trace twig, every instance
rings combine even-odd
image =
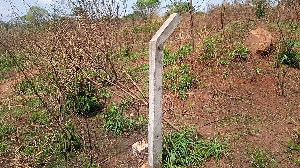
[[[179,132],[180,132],[180,129],[173,124],[167,119],[163,117],[162,119],[174,129]]]

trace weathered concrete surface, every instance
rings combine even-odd
[[[148,136],[148,155],[149,167],[159,167],[160,162],[159,158],[162,152],[162,92],[162,81],[163,59],[163,45],[166,39],[170,36],[181,20],[181,17],[175,13],[170,16],[156,33],[151,40],[149,44],[149,50],[150,54],[149,61],[149,113]]]

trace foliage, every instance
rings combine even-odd
[[[3,122],[4,121],[1,121],[0,128],[0,140],[2,140],[5,135],[9,135],[13,133],[15,130],[15,128],[12,124]]]
[[[272,158],[269,156],[268,152],[265,151],[261,149],[255,149],[257,148],[250,150],[250,154],[252,167],[259,168],[264,168],[271,167],[272,162],[273,163],[276,163],[276,161]]]
[[[190,3],[186,2],[177,1],[173,1],[170,5],[167,5],[168,10],[167,15],[169,15],[173,13],[177,13],[182,14],[189,12],[190,8]]]
[[[27,11],[29,12],[25,15],[21,17],[21,21],[22,19],[25,23],[36,26],[42,25],[41,24],[46,22],[50,19],[50,15],[47,10],[38,6],[33,6]]]
[[[105,100],[109,98],[110,94],[107,90],[103,89],[98,90],[94,85],[87,81],[87,79],[83,79],[81,75],[78,75],[78,76],[77,82],[72,82],[72,87],[73,89],[69,91],[65,98],[66,99],[66,103],[64,109],[66,112],[71,111],[81,115],[92,116],[96,115],[99,111],[100,113],[102,109],[103,108]]]
[[[300,41],[295,40],[286,38],[285,38],[281,40],[284,41],[283,51],[282,51],[279,53],[279,57],[280,63],[288,65],[292,67],[300,69],[300,51],[296,51],[295,48],[300,48]]]
[[[260,19],[264,17],[265,17],[267,4],[268,4],[268,0],[252,0],[252,2],[254,5],[255,10],[257,18]]]
[[[217,39],[221,39],[219,37],[209,36],[210,37],[205,37],[202,44],[202,48],[204,49],[204,53],[202,57],[205,59],[210,59],[215,58],[218,50],[217,47],[218,42],[219,44],[219,40]]]
[[[185,45],[180,47],[181,48],[172,53],[170,53],[169,49],[166,47],[164,48],[163,53],[163,65],[164,67],[172,64],[175,65],[178,60],[179,57],[179,60],[182,60],[190,53],[191,49],[190,43],[186,43]]]
[[[180,66],[175,65],[169,70],[163,74],[164,80],[167,83],[165,84],[167,89],[171,89],[176,93],[181,96],[182,99],[185,100],[187,98],[186,91],[190,89],[191,89],[193,82],[197,81],[195,77],[191,75],[189,68],[187,64],[184,64]]]
[[[2,80],[8,78],[8,72],[12,71],[17,69],[14,61],[8,54],[8,53],[4,51],[0,51],[0,80]],[[16,54],[16,59],[17,63],[21,65],[22,64],[25,62],[25,57],[23,55],[19,54],[17,56]]]
[[[80,137],[75,133],[75,128],[72,124],[71,122],[66,122],[65,127],[63,130],[59,130],[54,132],[55,133],[47,133],[41,136],[35,135],[37,136],[33,139],[36,139],[35,144],[32,140],[28,142],[27,146],[22,150],[23,154],[29,156],[27,157],[34,156],[35,163],[32,164],[35,164],[42,165],[50,161],[51,162],[53,161],[53,163],[48,163],[50,164],[48,165],[55,164],[51,166],[53,166],[59,164],[60,164],[60,159],[65,157],[65,155],[69,155],[73,153],[74,152],[79,151],[83,148]]]
[[[115,135],[120,135],[125,132],[131,131],[143,128],[146,125],[147,121],[144,115],[137,116],[133,117],[129,116],[125,116],[125,115],[128,111],[130,104],[129,102],[122,100],[117,104],[113,103],[112,102],[108,108],[108,112],[103,115],[103,120],[104,118],[105,122],[104,126],[105,132],[111,132]]]
[[[218,159],[225,154],[227,146],[226,142],[219,142],[216,136],[212,139],[205,140],[198,136],[198,133],[194,130],[189,130],[187,129],[180,132],[170,132],[168,135],[164,136],[163,142],[163,146],[162,161],[163,167],[178,167],[185,166],[189,167],[194,166],[199,166],[204,163],[206,159],[213,158]]]
[[[289,148],[291,152],[298,152],[296,151],[300,152],[300,130],[295,129],[295,133],[291,139],[288,143],[288,148]]]
[[[139,13],[141,17],[148,17],[153,14],[157,10],[160,5],[160,0],[137,0],[135,4],[134,2],[133,8],[134,12],[135,12]]]
[[[233,49],[231,52],[229,49],[228,53],[229,51],[229,58],[232,58],[240,60],[246,60],[247,58],[247,56],[250,51],[249,49],[245,47],[242,43],[236,43],[235,45],[234,43]]]
[[[34,112],[30,117],[30,118],[32,122],[36,122],[43,125],[49,125],[51,120],[49,114],[48,114],[45,112]]]

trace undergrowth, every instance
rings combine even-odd
[[[197,167],[203,164],[206,160],[210,158],[219,159],[226,154],[227,145],[226,142],[220,142],[217,137],[210,139],[206,140],[200,137],[196,131],[192,129],[186,129],[180,132],[171,132],[164,137],[163,142],[162,166],[167,168],[176,167]]]
[[[192,88],[193,83],[197,81],[196,77],[192,75],[187,64],[182,64],[181,66],[175,65],[173,67],[163,74],[164,82],[165,80],[165,85],[166,89],[169,89],[178,94],[182,99],[182,100],[186,100],[187,96],[186,92],[190,89]]]
[[[121,100],[118,104],[114,103],[112,103],[108,106],[108,110],[103,116],[103,118],[105,122],[104,125],[104,129],[106,133],[111,132],[115,135],[120,135],[126,132],[132,131],[144,128],[148,122],[145,116],[144,115],[134,116],[130,116],[130,115],[128,110],[131,104],[127,101]]]

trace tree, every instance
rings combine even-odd
[[[167,15],[169,15],[173,13],[177,13],[182,14],[189,12],[190,7],[190,3],[186,2],[175,2],[177,1],[173,2],[169,5],[167,5],[168,10]]]
[[[269,1],[270,0],[252,0],[252,4],[253,4],[256,11],[256,15],[258,19],[260,19],[264,17],[265,17],[266,13],[266,9],[269,4],[270,4]]]
[[[137,0],[137,2],[133,5],[133,9],[135,13],[137,13],[142,17],[147,17],[155,13],[156,11],[159,7],[161,2],[158,0]]]
[[[21,21],[22,20],[26,23],[31,24],[37,26],[49,20],[50,18],[50,16],[47,10],[43,8],[36,6],[32,6],[29,10],[27,14],[21,17]]]

